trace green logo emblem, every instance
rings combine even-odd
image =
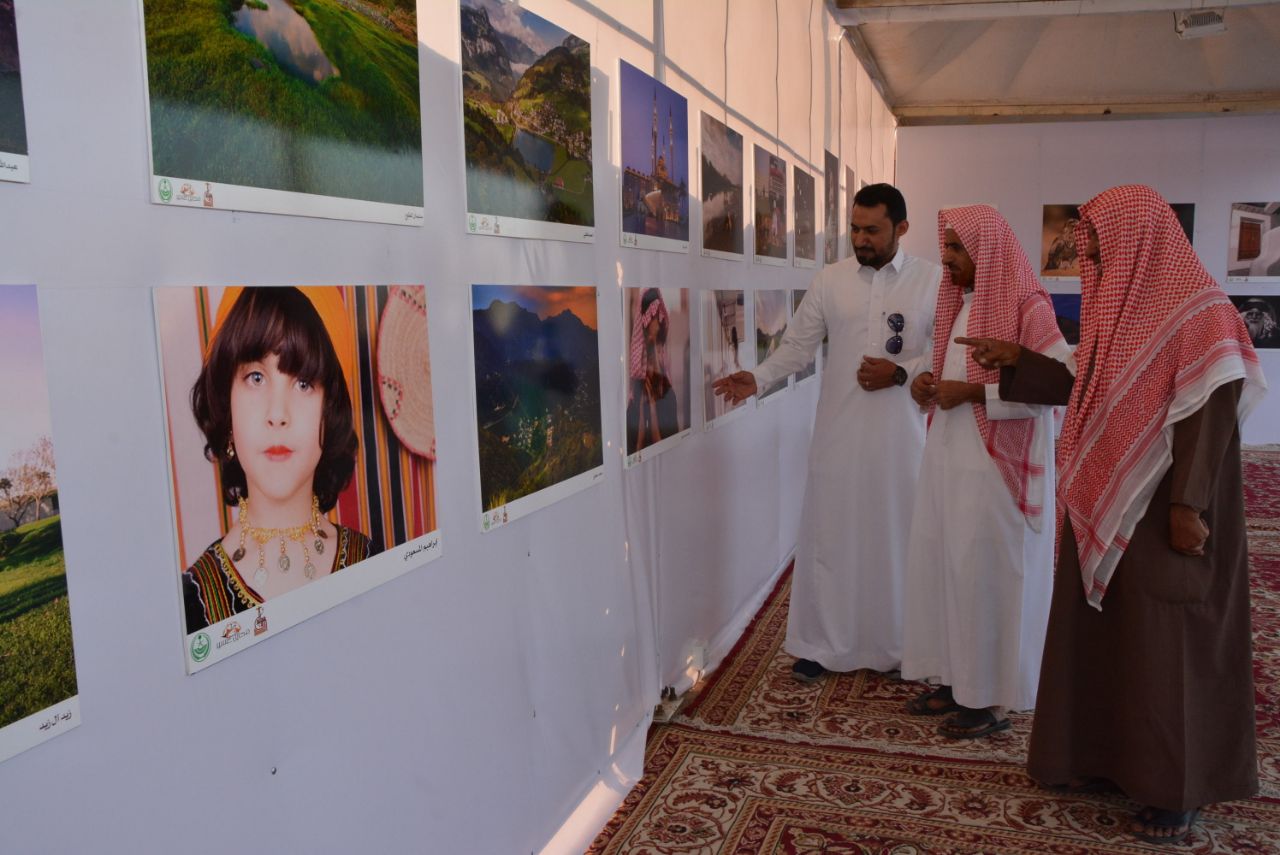
[[[167,203],[171,201],[173,193],[170,181],[166,178],[162,178],[158,186],[160,201]]]
[[[211,642],[209,636],[203,632],[199,632],[193,639],[191,643],[191,654],[194,661],[201,662],[207,658],[211,650]]]

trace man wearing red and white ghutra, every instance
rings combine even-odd
[[[1051,300],[1005,219],[991,206],[976,205],[939,212],[939,238],[944,272],[936,309],[932,371],[920,375],[912,386],[913,397],[922,407],[933,408],[916,495],[906,569],[903,678],[940,680],[941,685],[908,703],[908,711],[920,715],[951,714],[938,729],[942,735],[957,739],[980,737],[1009,727],[1004,708],[1029,709],[1034,706],[1052,583],[1054,528],[1053,406],[1002,402],[998,393],[999,372],[970,361],[963,342],[968,335],[1018,342],[1029,349],[1065,360],[1071,353],[1058,328]]]
[[[1131,828],[1143,840],[1168,844],[1186,838],[1203,805],[1248,797],[1257,791],[1248,571],[1238,425],[1267,388],[1246,330],[1226,294],[1203,268],[1164,198],[1148,187],[1132,185],[1107,190],[1080,208],[1086,247],[1081,259],[1081,334],[1074,380],[1068,367],[1015,345],[991,340],[974,341],[974,357],[980,364],[1002,367],[1000,395],[1007,400],[1069,403],[1058,452],[1059,555],[1028,763],[1030,774],[1044,785],[1080,789],[1114,786],[1142,805]]]

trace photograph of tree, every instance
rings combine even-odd
[[[743,136],[704,112],[701,116],[701,185],[703,236],[703,250],[739,256],[743,255],[743,175]]]
[[[14,4],[13,0],[0,0],[0,180],[26,181],[27,172],[25,160],[28,153],[19,51]]]
[[[620,61],[620,133],[623,176],[621,207],[624,245],[662,247],[643,240],[628,241],[629,236],[659,238],[682,243],[689,240],[688,110],[686,98],[625,61]]]
[[[626,373],[626,464],[632,465],[640,451],[646,459],[663,447],[663,442],[688,430],[691,424],[691,339],[689,289],[628,287],[624,289],[624,329],[629,331],[624,357]]]
[[[591,51],[588,42],[507,0],[461,0],[461,43],[467,213],[574,226],[594,227],[591,116]],[[530,236],[567,236],[551,231]],[[515,234],[509,225],[498,234]],[[493,234],[492,228],[468,228]],[[579,236],[581,229],[565,230]]]
[[[787,257],[787,232],[786,161],[757,145],[755,149],[754,167],[755,229],[755,257],[785,260]]]
[[[35,286],[0,286],[0,398],[5,404],[0,410],[0,761],[78,724],[78,712],[69,702],[78,695],[60,520],[57,471],[52,442],[48,396]]]
[[[418,43],[415,0],[142,0],[148,80],[154,199],[161,202],[223,207],[227,199],[214,200],[212,183],[422,208],[423,192]],[[228,206],[258,210],[248,204]]]
[[[791,310],[790,315],[793,319],[799,308],[808,289],[793,289],[791,292]],[[801,382],[815,375],[816,371],[816,357],[805,369],[792,375],[797,383]]]
[[[480,485],[485,522],[493,523],[490,512],[603,466],[603,454],[596,289],[592,287],[556,287],[477,284],[471,287]]]
[[[839,184],[839,159],[829,151],[824,151],[824,263],[832,264],[839,260],[839,240],[840,230],[839,213],[840,209],[839,202],[840,193]]]
[[[816,186],[814,176],[796,167],[792,172],[793,176],[793,196],[795,215],[794,257],[796,262],[816,262],[816,249],[815,200]]]
[[[1231,205],[1229,240],[1227,263],[1228,281],[1245,282],[1280,282],[1280,202],[1238,202]]]
[[[781,289],[770,289],[754,291],[756,365],[760,365],[778,349],[787,328],[787,302],[786,291]],[[767,387],[759,390],[757,397],[761,400],[787,388],[788,382],[786,376]]]
[[[709,425],[715,420],[744,406],[745,402],[732,403],[714,393],[712,385],[714,381],[737,371],[749,368],[749,344],[745,334],[745,295],[743,290],[710,290],[700,292],[702,302],[700,312],[704,415],[704,424]]]

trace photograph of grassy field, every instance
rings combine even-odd
[[[76,695],[77,689],[59,516],[52,516],[0,534],[0,651],[4,651],[0,658],[0,729]]]
[[[415,0],[143,0],[154,175],[417,207],[423,206],[419,65]]]
[[[467,193],[468,212],[574,226],[594,226],[594,210],[591,153],[591,61],[589,44],[568,31],[505,0],[461,0],[461,30]]]
[[[59,731],[25,722],[16,738],[8,727],[76,696],[77,689],[59,510],[57,470],[54,460],[36,291],[35,286],[4,286],[0,288],[0,402],[0,513],[0,760]]]

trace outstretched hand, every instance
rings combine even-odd
[[[753,374],[748,371],[739,371],[725,377],[715,380],[712,385],[713,392],[727,399],[730,403],[737,404],[756,394],[757,390],[757,383]]]
[[[984,368],[998,368],[1015,365],[1018,361],[1022,350],[1021,346],[1015,343],[990,338],[970,337],[956,337],[953,342],[971,347],[974,360]]]

